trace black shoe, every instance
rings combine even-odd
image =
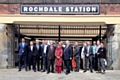
[[[29,68],[28,71],[31,71],[31,68]]]
[[[104,74],[105,74],[105,70],[101,73]]]
[[[50,72],[47,72],[48,75]]]
[[[36,70],[33,71],[36,72]]]
[[[67,76],[69,73],[66,73]]]
[[[51,73],[55,73],[53,70]]]
[[[98,73],[103,73],[101,71],[97,71],[99,72],[95,72]]]
[[[25,71],[27,72],[29,70],[26,69]]]
[[[79,72],[79,70],[75,70],[75,72]]]
[[[20,70],[19,68],[18,72],[22,71]]]
[[[83,71],[84,74],[86,71]]]
[[[66,72],[66,75],[70,74],[70,72]]]
[[[44,72],[45,72],[45,70],[41,71]]]
[[[36,70],[39,71],[41,70]]]
[[[93,71],[90,72],[93,73]]]
[[[76,71],[74,72],[78,72],[80,71]]]
[[[40,69],[37,69],[37,71],[40,71]]]

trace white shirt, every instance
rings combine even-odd
[[[25,44],[23,41],[22,44],[23,48]]]
[[[100,45],[97,45],[96,48],[96,53],[97,53],[100,47]]]
[[[63,45],[61,46],[65,48],[65,45]]]
[[[33,50],[33,46],[30,46],[31,50],[32,52]]]
[[[47,45],[44,45],[44,53],[46,53],[47,47]]]
[[[84,52],[84,48],[83,46],[81,53],[81,58],[84,58],[85,56]]]

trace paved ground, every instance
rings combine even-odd
[[[17,69],[0,69],[0,80],[120,80],[120,70],[109,70],[105,73],[107,74],[100,74],[99,72],[99,74],[95,72],[93,73],[88,72],[84,73],[83,73],[82,69],[81,71],[76,73],[77,72],[71,72],[71,74],[67,75],[66,76],[64,72],[63,72],[60,74],[54,73],[46,74],[46,72],[42,73],[44,72],[36,72],[36,73],[32,71],[26,72],[23,70],[20,72],[17,71]]]

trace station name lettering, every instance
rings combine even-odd
[[[21,9],[21,13],[54,13],[52,14],[57,13],[67,13],[65,14],[69,13],[67,14],[71,13],[73,14],[76,13],[74,14],[79,13],[77,14],[82,13],[89,13],[87,14],[92,13],[99,13],[98,7],[96,6],[22,6]]]

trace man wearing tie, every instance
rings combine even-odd
[[[31,59],[33,59],[34,49],[33,41],[30,41],[30,46],[28,48],[28,66],[30,71],[31,69],[31,65],[33,64],[33,60]]]
[[[63,54],[66,67],[66,74],[67,76],[70,72],[70,70],[71,62],[70,64],[72,57],[72,47],[69,42],[70,41],[66,41],[66,46],[64,50],[64,53]]]
[[[51,67],[51,72],[54,73],[54,66],[55,54],[55,46],[53,46],[53,41],[50,41],[50,45],[47,47],[46,55],[47,53],[47,74],[51,73],[50,72],[50,65]]]
[[[34,46],[35,48],[33,56],[33,68],[35,73],[36,71],[36,63],[37,65],[37,71],[40,71],[40,66],[39,68],[40,63],[40,59],[42,55],[41,51],[41,47],[39,43],[39,41],[40,40],[36,39],[36,44]]]
[[[28,45],[29,44],[25,43],[25,39],[23,38],[22,37],[22,41],[23,42],[19,43],[18,48],[19,51],[18,56],[19,63],[18,68],[19,70],[17,71],[21,71],[21,67],[22,65],[21,64],[23,58],[24,60],[24,64],[26,72],[27,70],[27,61],[26,63],[27,55]]]
[[[85,67],[84,72],[88,71],[87,70],[88,61],[90,64],[90,72],[93,73],[92,66],[92,54],[93,56],[92,49],[92,45],[91,47],[89,40],[87,43],[87,46],[86,46],[84,51],[85,55]]]
[[[47,68],[47,57],[46,53],[48,44],[47,45],[47,40],[45,40],[45,42],[43,46],[42,47],[42,52],[43,64],[43,71],[41,72],[45,72]]]

